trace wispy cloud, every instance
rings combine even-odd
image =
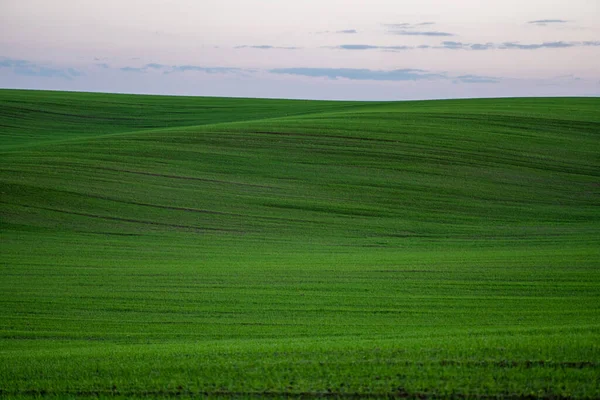
[[[269,50],[273,49],[286,50],[298,50],[302,48],[298,47],[284,47],[268,45],[241,45],[234,48],[239,49],[252,49]]]
[[[191,71],[212,74],[229,74],[233,73],[245,75],[262,71],[273,74],[293,75],[316,78],[343,79],[358,81],[396,81],[443,80],[451,80],[457,83],[498,83],[502,79],[493,77],[473,75],[449,76],[444,72],[438,72],[419,69],[404,69],[382,70],[347,68],[307,68],[303,67],[293,68],[276,68],[267,70],[247,69],[232,67],[208,67],[191,65],[169,66],[158,64],[147,64],[141,67],[124,67],[119,69],[124,72],[135,73],[147,73],[151,70],[161,71],[165,74],[182,73]],[[385,49],[392,46],[366,46],[366,51],[372,47]],[[362,45],[355,45],[362,49]]]
[[[462,50],[477,50],[475,51],[489,50],[499,48],[499,45],[491,43],[487,43],[483,44],[481,43],[477,43],[473,44],[453,41],[443,41],[440,46],[432,46],[432,48],[439,49]]]
[[[492,43],[487,43],[483,44],[479,43],[474,43],[476,44],[472,44],[468,45],[470,50],[480,51],[494,49],[495,47],[496,46]]]
[[[11,70],[17,75],[37,77],[54,78],[60,78],[70,80],[76,77],[82,76],[84,75],[82,71],[72,68],[57,68],[40,64],[25,60],[19,60],[2,57],[0,57],[0,68],[6,68]]]
[[[473,84],[484,83],[500,83],[501,78],[487,76],[471,75],[450,76],[445,72],[440,72],[409,68],[405,69],[381,70],[349,68],[312,68],[308,67],[286,68],[277,68],[265,70],[231,67],[210,67],[191,65],[178,65],[170,66],[154,63],[138,67],[123,67],[118,70],[129,73],[149,73],[156,71],[165,74],[192,72],[201,72],[209,74],[237,74],[245,76],[259,72],[265,72],[273,74],[280,74],[301,76],[314,78],[343,79],[358,81],[388,81],[392,82],[428,80],[441,80],[452,81],[456,83],[469,83]],[[382,46],[356,45],[360,49],[368,50],[372,48],[381,49],[393,48],[396,46]]]
[[[451,41],[443,41],[440,46],[429,46],[426,48],[432,48],[456,50],[475,50],[475,51],[500,49],[501,50],[527,50],[550,49],[558,49],[587,46],[600,46],[600,41],[572,42],[567,42],[561,41],[524,44],[518,42],[490,43],[467,43]]]
[[[191,71],[202,72],[210,74],[225,73],[231,73],[242,72],[247,71],[240,68],[226,67],[208,67],[189,65],[184,65],[182,66],[173,66],[169,72],[184,72]]]
[[[450,33],[446,32],[436,31],[423,31],[401,30],[395,30],[393,31],[388,31],[388,33],[396,35],[407,36],[425,36],[440,37],[444,37],[455,36],[455,34]]]
[[[358,32],[358,30],[354,29],[343,29],[345,30],[332,31],[326,30],[328,31],[320,31],[314,33],[316,34],[357,34]]]
[[[201,72],[212,74],[221,73],[227,73],[246,72],[250,71],[239,68],[225,67],[210,67],[190,65],[175,65],[171,66],[155,63],[151,63],[140,67],[123,67],[118,69],[121,71],[131,73],[146,73],[150,71],[161,71],[165,74],[168,74],[176,72],[186,72],[190,71]]]
[[[498,83],[502,80],[500,78],[484,76],[472,75],[463,75],[455,78],[455,83],[461,82],[462,83]]]
[[[148,69],[159,69],[168,68],[165,65],[153,63],[149,63],[151,64],[146,64],[145,68],[146,67]]]
[[[447,32],[432,30],[421,30],[426,26],[430,26],[436,24],[433,22],[422,22],[417,24],[408,23],[384,24],[389,34],[405,36],[421,36],[440,37],[444,37],[455,36],[455,34]]]
[[[353,80],[393,81],[412,81],[442,77],[443,75],[432,73],[418,69],[377,70],[365,69],[341,68],[279,68],[268,71],[275,74],[281,74],[296,75],[310,77],[323,77],[331,79],[336,79],[341,78]]]
[[[449,49],[463,49],[465,45],[461,42],[451,41],[446,41],[442,42],[442,47]]]
[[[347,44],[331,47],[335,49],[348,50],[390,50],[394,51],[403,50],[409,50],[414,48],[411,46],[379,46],[375,45],[355,44]]]
[[[390,29],[413,29],[425,26],[435,25],[435,22],[426,21],[428,22],[414,23],[416,24],[410,23],[406,23],[388,24],[384,24],[384,26]]]
[[[335,79],[343,79],[365,81],[393,81],[397,82],[406,81],[433,80],[449,80],[455,83],[468,83],[472,84],[497,83],[501,82],[501,78],[485,76],[473,75],[450,76],[442,72],[436,72],[417,69],[377,70],[365,69],[338,68],[281,68],[269,70],[269,73],[295,75],[307,77]]]
[[[567,23],[570,21],[559,19],[543,19],[539,20],[529,21],[526,23],[541,26],[545,26],[549,24],[562,24]]]
[[[105,69],[109,69],[110,67],[110,65],[106,63],[96,63],[95,65],[100,68]]]
[[[565,42],[559,41],[561,42],[547,42],[536,44],[523,44],[512,42],[507,42],[502,44],[497,48],[504,49],[515,49],[530,50],[534,50],[544,48],[564,48],[573,47],[577,46],[577,43],[571,42]]]
[[[369,44],[344,44],[336,46],[326,46],[326,48],[337,50],[363,51],[368,50],[393,51],[422,50],[430,49],[433,50],[461,50],[474,51],[497,50],[527,50],[550,49],[559,49],[575,47],[596,47],[600,46],[600,41],[568,42],[563,41],[523,44],[518,42],[490,43],[469,43],[454,41],[444,41],[437,45],[425,45],[409,46],[405,45],[389,46],[384,46]]]

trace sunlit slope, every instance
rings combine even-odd
[[[15,149],[2,155],[1,166],[3,223],[6,229],[37,229],[114,234],[143,234],[149,232],[213,232],[260,235],[279,238],[320,237],[332,240],[357,240],[382,244],[408,237],[475,239],[572,237],[584,240],[599,236],[600,100],[596,99],[501,99],[352,105],[352,110],[329,110],[307,102],[297,109],[284,102],[288,113],[304,115],[236,122],[216,123],[219,117],[204,110],[196,118],[213,118],[212,124],[149,130]],[[256,119],[256,115],[237,108],[237,100],[217,100],[232,110],[220,119]],[[122,114],[116,105],[98,110],[108,120]],[[148,124],[160,125],[160,118],[174,118],[169,107],[156,114]],[[84,103],[72,113],[93,113],[97,103]],[[90,132],[104,125],[91,119],[87,122]],[[53,126],[60,127],[66,116],[57,116]],[[110,126],[113,133],[130,126]],[[256,102],[258,109],[271,103],[261,100]],[[188,124],[196,117],[190,110]],[[28,121],[20,119],[24,132]],[[243,100],[250,110],[252,100]],[[310,115],[304,111],[319,109]]]

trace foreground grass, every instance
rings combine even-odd
[[[0,168],[2,231],[2,277],[0,284],[0,395],[8,397],[109,397],[262,396],[485,397],[594,398],[599,396],[600,328],[599,169],[599,99],[513,99],[372,104],[178,98],[0,91],[2,135]]]

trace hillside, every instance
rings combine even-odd
[[[372,103],[144,96],[0,90],[0,205],[2,245],[0,292],[0,395],[81,395],[168,396],[204,393],[211,395],[285,395],[476,396],[597,397],[600,351],[600,98],[541,98]]]

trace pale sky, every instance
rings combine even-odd
[[[391,100],[472,97],[541,96],[600,96],[600,0],[223,0],[0,0],[0,88],[16,88],[211,96],[264,97],[326,99]]]

